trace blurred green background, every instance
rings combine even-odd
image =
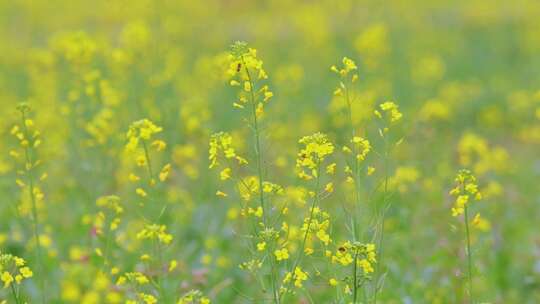
[[[14,181],[17,165],[8,153],[17,143],[8,132],[17,119],[15,105],[28,100],[44,140],[39,154],[50,177],[42,184],[46,202],[40,208],[45,236],[49,239],[46,276],[52,303],[115,303],[106,297],[111,288],[98,286],[94,239],[88,219],[96,212],[95,200],[102,195],[119,194],[129,215],[137,199],[126,179],[132,164],[122,149],[130,122],[147,117],[164,128],[162,136],[169,146],[163,160],[173,162],[173,178],[159,193],[171,205],[166,219],[175,239],[170,254],[182,262],[175,284],[186,290],[199,287],[216,303],[248,303],[238,292],[247,293],[254,287],[237,266],[244,251],[232,216],[239,206],[216,199],[219,180],[208,168],[207,153],[210,133],[227,130],[240,139],[239,148],[249,152],[249,134],[240,116],[231,105],[236,95],[224,75],[228,46],[236,40],[246,40],[264,62],[274,96],[265,116],[264,143],[268,171],[280,185],[300,185],[293,175],[298,137],[318,131],[326,132],[339,145],[348,140],[343,100],[332,95],[338,80],[329,68],[346,56],[356,61],[360,77],[356,90],[358,99],[353,106],[355,124],[369,137],[377,138],[371,114],[376,105],[389,99],[396,102],[405,116],[397,131],[404,141],[391,157],[392,207],[389,211],[385,244],[386,280],[380,303],[463,303],[465,298],[463,288],[464,254],[459,222],[450,216],[451,199],[448,195],[456,170],[466,166],[475,172],[487,198],[476,207],[491,224],[491,230],[474,235],[475,286],[478,303],[540,303],[540,238],[538,227],[540,216],[540,2],[531,0],[501,1],[280,1],[14,1],[0,0],[0,150],[0,196],[0,250],[15,253],[32,260],[32,246],[24,199]],[[136,228],[136,219],[122,226],[116,258],[119,267],[127,271],[136,264],[139,245],[128,237]],[[339,207],[346,196],[335,196],[324,203],[335,219],[335,240],[347,240],[345,228],[338,226],[346,211]],[[314,303],[331,303],[331,290],[320,287]],[[30,297],[36,296],[36,284],[30,283],[25,287]],[[1,300],[10,294],[0,291]]]

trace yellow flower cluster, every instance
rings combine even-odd
[[[287,248],[281,248],[283,249],[279,249],[275,250],[274,255],[276,256],[276,260],[279,261],[281,261],[289,259],[289,253]]]
[[[120,286],[125,284],[126,282],[135,283],[139,285],[144,285],[149,283],[150,282],[148,278],[143,274],[139,272],[128,272],[118,278],[116,285]]]
[[[0,279],[4,285],[2,287],[6,288],[10,287],[13,283],[20,284],[24,280],[32,277],[33,273],[30,268],[26,266],[26,261],[19,257],[9,254],[5,254],[0,252]]]
[[[210,300],[205,296],[204,296],[202,292],[198,290],[191,290],[180,298],[177,303],[178,304],[210,304]]]
[[[339,75],[341,79],[339,87],[334,91],[334,95],[341,96],[345,94],[349,95],[348,88],[348,82],[353,83],[358,80],[357,67],[354,61],[346,57],[342,58],[342,67],[339,68],[334,65],[331,66],[331,70]]]
[[[121,221],[119,217],[123,212],[124,210],[120,203],[120,197],[113,195],[100,197],[96,201],[96,205],[103,210],[98,213],[94,222],[94,226],[97,234],[101,234],[104,232],[102,230],[105,222],[111,216],[108,230],[112,231],[116,230]]]
[[[142,141],[142,145],[146,145],[146,142],[150,141],[155,134],[160,133],[163,129],[160,127],[156,126],[153,122],[148,119],[143,119],[134,122],[131,124],[127,133],[127,137],[128,141],[125,148],[129,151],[136,151]],[[156,147],[159,152],[165,147],[164,142],[160,141],[155,141],[151,144]]]
[[[153,240],[156,239],[161,243],[167,245],[171,243],[173,239],[173,237],[171,234],[167,233],[166,229],[167,229],[165,225],[149,224],[148,224],[136,235],[137,239],[149,239]]]
[[[213,168],[219,164],[218,159],[221,153],[225,159],[236,159],[239,165],[247,164],[247,160],[237,155],[235,150],[232,145],[232,136],[228,133],[224,132],[220,132],[212,135],[210,139],[209,148],[209,157],[210,163],[209,168]],[[220,173],[221,179],[229,179],[231,170],[226,168],[225,170]]]
[[[22,121],[21,125],[15,125],[11,130],[11,134],[15,136],[19,141],[21,147],[25,148],[29,147],[36,148],[41,144],[40,132],[34,129],[34,121],[27,116],[30,110],[30,106],[25,103],[21,103],[17,108],[20,112],[22,117]]]
[[[456,196],[456,201],[455,199],[454,205],[451,210],[454,217],[463,214],[467,204],[469,203],[471,197],[479,201],[482,197],[482,195],[478,188],[476,177],[469,170],[463,169],[458,172],[458,173],[455,179],[456,186],[450,192],[451,195]]]
[[[141,303],[148,304],[154,304],[158,302],[157,299],[153,295],[141,292],[140,292],[136,294],[137,298],[137,300],[128,300],[127,299],[126,304],[137,304]]]
[[[43,163],[37,157],[37,149],[42,143],[40,131],[36,129],[34,121],[29,117],[31,109],[27,103],[21,103],[16,107],[20,114],[21,122],[13,126],[10,132],[18,141],[22,151],[12,150],[9,152],[10,156],[17,160],[21,160],[22,170],[17,170],[17,174],[22,178],[16,178],[15,183],[22,189],[27,187],[32,199],[23,201],[19,208],[20,215],[28,215],[32,213],[32,217],[37,217],[37,212],[42,206],[44,194],[37,182],[45,180],[48,176],[47,172],[38,173],[38,167]]]
[[[261,260],[257,259],[253,259],[245,262],[242,262],[239,266],[240,269],[247,270],[252,272],[257,270],[261,268],[262,266],[263,265]]]
[[[380,105],[380,109],[383,113],[387,113],[387,114],[390,118],[390,122],[393,123],[399,121],[402,117],[403,116],[399,109],[398,105],[391,101],[388,101],[381,104]],[[374,113],[377,117],[382,119],[383,115],[379,110],[375,110]]]
[[[128,272],[118,277],[116,285],[120,287],[127,285],[133,289],[135,297],[135,299],[130,299],[126,300],[126,304],[136,304],[140,303],[149,304],[153,304],[157,303],[157,298],[150,293],[146,293],[141,291],[141,287],[147,285],[151,283],[150,279],[142,273],[138,272]]]
[[[366,244],[355,242],[345,241],[333,254],[330,250],[326,250],[326,257],[330,258],[332,264],[342,265],[340,266],[351,267],[348,265],[353,265],[353,273],[352,277],[348,276],[336,280],[335,274],[329,279],[328,284],[331,286],[338,286],[340,282],[344,282],[343,291],[346,294],[352,294],[351,286],[356,290],[363,284],[368,281],[372,280],[371,274],[375,271],[373,265],[377,263],[375,245],[370,243]],[[349,270],[348,268],[346,274]]]
[[[305,233],[307,232],[309,224],[309,233],[314,233],[317,238],[327,247],[332,240],[328,232],[330,225],[330,216],[327,212],[321,211],[319,207],[315,207],[314,206],[310,222],[310,218],[305,218],[302,226],[301,227],[301,231]]]
[[[355,156],[358,162],[359,161],[364,161],[368,154],[371,150],[372,148],[368,139],[363,138],[358,136],[356,136],[351,139],[352,146],[353,144],[353,149],[352,149],[347,146],[343,146],[342,150],[346,153],[353,153],[353,150],[356,154]]]
[[[482,217],[481,217],[480,213],[477,213],[474,217],[471,222],[472,226],[473,227],[481,231],[489,231],[491,228],[491,223],[486,219]]]
[[[320,133],[316,133],[312,135],[302,137],[298,142],[304,146],[300,150],[297,156],[296,165],[298,175],[300,178],[308,180],[318,176],[321,163],[330,155],[334,152],[334,146],[328,139],[327,135]]]
[[[162,152],[166,147],[166,143],[162,140],[156,139],[152,140],[155,134],[160,133],[163,129],[147,119],[142,119],[131,124],[127,133],[127,138],[126,151],[131,152],[136,152],[136,165],[139,167],[145,167],[147,172],[148,179],[146,180],[147,184],[151,187],[156,185],[156,181],[153,169],[150,148],[154,148],[156,152]],[[164,182],[168,179],[172,167],[170,163],[166,163],[160,170],[157,176],[160,182]],[[148,195],[148,190],[141,185],[135,188],[135,193],[142,198],[146,198]],[[136,183],[141,181],[141,177],[134,173],[130,173],[128,177],[129,181]],[[142,151],[137,150],[142,147]]]
[[[251,103],[251,107],[252,111],[257,117],[263,114],[264,110],[264,104],[268,102],[273,97],[273,93],[269,89],[268,85],[259,85],[258,82],[267,79],[268,75],[264,69],[262,60],[257,58],[257,52],[254,48],[249,48],[245,42],[237,42],[231,46],[231,52],[229,55],[229,67],[227,71],[230,81],[230,86],[239,86],[242,88],[237,101],[233,103],[234,107],[244,109],[246,104]]]
[[[304,287],[303,286],[303,282],[307,280],[308,278],[308,273],[304,271],[303,271],[299,266],[295,267],[294,272],[287,272],[284,277],[283,282],[285,284],[289,283],[292,279],[294,282],[294,286],[298,288]],[[286,287],[282,287],[282,292],[286,291]]]
[[[357,265],[362,269],[364,276],[368,276],[370,273],[374,272],[373,266],[377,261],[376,256],[375,245],[370,243],[364,244],[357,242],[353,242],[347,241],[338,248],[334,254],[327,252],[327,256],[331,258],[332,263],[338,263],[344,266],[346,266],[356,261]]]

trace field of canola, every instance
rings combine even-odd
[[[146,0],[122,1],[0,0],[0,303],[126,303],[130,304],[289,303],[404,303],[540,303],[540,2],[532,0],[384,1],[365,0],[277,1],[217,0],[200,1]]]

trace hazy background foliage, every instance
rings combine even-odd
[[[17,120],[15,104],[28,100],[44,141],[39,154],[50,177],[44,182],[45,203],[40,209],[48,242],[47,277],[51,301],[79,303],[86,293],[94,291],[95,243],[87,217],[96,212],[95,201],[101,195],[118,194],[129,213],[138,199],[126,179],[132,165],[124,153],[125,134],[131,121],[147,117],[162,127],[168,147],[165,158],[173,163],[173,177],[163,190],[161,199],[171,203],[166,218],[175,237],[174,254],[181,263],[178,283],[188,290],[194,287],[204,290],[215,303],[243,303],[237,291],[248,292],[252,284],[237,267],[244,249],[230,217],[238,206],[215,197],[220,181],[208,169],[207,150],[210,133],[226,129],[241,139],[240,148],[250,152],[249,137],[241,119],[231,105],[235,96],[224,75],[226,51],[235,40],[247,40],[264,62],[274,96],[265,116],[264,147],[272,179],[282,185],[299,185],[293,174],[298,137],[318,131],[326,132],[337,144],[347,141],[342,100],[331,95],[338,81],[329,68],[344,56],[354,59],[359,66],[358,101],[354,107],[355,123],[377,142],[372,117],[374,106],[389,99],[399,104],[404,116],[398,132],[405,140],[391,157],[393,204],[388,217],[385,245],[388,275],[381,298],[384,303],[458,303],[462,301],[463,245],[458,221],[449,214],[452,202],[448,194],[455,172],[462,167],[472,168],[489,194],[477,208],[491,223],[491,230],[474,236],[477,300],[496,303],[536,303],[540,301],[540,236],[538,232],[540,159],[540,2],[529,0],[505,1],[281,1],[9,1],[0,1],[0,163],[0,249],[32,259],[30,235],[15,177],[15,164],[7,152],[16,145],[8,131]],[[339,227],[345,196],[336,195],[323,204],[336,220],[335,239],[347,239],[345,227]],[[127,271],[138,258],[137,244],[122,236],[128,254],[117,257],[119,267]],[[329,289],[323,289],[319,299],[328,299]],[[29,282],[28,294],[35,294],[35,286]],[[124,235],[134,230],[127,224]]]

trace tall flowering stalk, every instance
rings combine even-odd
[[[356,63],[349,58],[343,57],[341,67],[332,66],[331,71],[335,72],[340,78],[339,86],[334,91],[334,96],[342,96],[346,104],[346,108],[348,123],[350,137],[347,144],[343,145],[342,150],[348,156],[347,165],[344,170],[347,176],[347,182],[354,184],[354,189],[353,212],[351,218],[351,223],[352,241],[348,241],[342,248],[351,249],[347,244],[355,244],[352,256],[354,256],[352,264],[352,277],[346,286],[348,290],[352,284],[352,295],[353,303],[356,303],[358,296],[360,287],[367,281],[371,280],[370,272],[373,268],[364,268],[363,278],[360,282],[359,270],[358,249],[360,244],[359,239],[358,224],[359,210],[361,203],[361,186],[360,182],[362,178],[372,175],[376,168],[366,165],[366,159],[372,149],[370,141],[366,138],[357,135],[356,127],[353,121],[353,103],[355,100],[353,86],[358,80],[358,76]],[[374,244],[368,244],[369,248],[375,248]],[[376,262],[374,257],[372,262]],[[346,260],[341,260],[342,264]]]
[[[473,258],[471,250],[471,227],[484,227],[487,225],[487,221],[480,217],[479,212],[475,215],[472,221],[470,221],[470,204],[473,199],[478,201],[482,199],[482,195],[478,188],[476,177],[468,169],[461,169],[458,173],[455,179],[455,187],[450,192],[451,195],[456,197],[454,204],[451,210],[453,217],[464,216],[467,262],[467,273],[468,283],[469,303],[474,303],[473,288]]]
[[[168,179],[171,169],[171,165],[167,163],[161,167],[160,171],[155,171],[155,165],[154,160],[151,156],[154,151],[157,153],[164,151],[167,145],[164,141],[156,138],[157,134],[162,132],[162,128],[158,126],[148,119],[142,119],[131,124],[127,133],[127,140],[126,149],[128,153],[132,153],[135,157],[136,166],[146,173],[138,174],[136,170],[129,174],[129,180],[136,185],[135,192],[142,201],[152,204],[157,204],[157,200],[153,197],[155,193],[154,189],[158,183],[163,183]],[[154,270],[156,273],[155,278],[152,276],[148,277],[151,285],[156,287],[161,301],[167,302],[167,294],[164,287],[165,273],[164,249],[172,242],[173,236],[167,232],[167,226],[160,224],[163,214],[164,216],[168,204],[164,203],[158,208],[159,214],[150,219],[141,215],[146,222],[144,226],[137,235],[136,239],[150,242],[151,254],[145,253],[139,258],[148,270]],[[144,294],[139,297],[147,298],[154,297],[151,294]]]
[[[335,267],[334,275],[329,280],[329,285],[336,287],[343,286],[343,292],[351,298],[353,303],[357,303],[360,290],[367,282],[372,281],[372,274],[374,271],[374,267],[377,262],[375,245],[371,243],[366,243],[346,241],[338,246],[334,252],[327,252],[327,256]],[[364,292],[364,302],[367,302],[367,296]],[[346,300],[341,298],[337,300],[341,302]]]
[[[358,209],[361,202],[360,196],[361,188],[360,182],[362,169],[367,156],[371,150],[371,146],[368,139],[358,136],[353,120],[353,116],[352,105],[355,100],[353,93],[352,87],[358,79],[357,67],[354,61],[346,57],[342,58],[342,66],[338,67],[334,65],[331,67],[331,71],[335,72],[340,78],[339,86],[334,91],[334,96],[342,96],[346,104],[346,108],[350,138],[349,139],[349,144],[343,146],[343,150],[346,154],[351,155],[351,159],[347,163],[345,170],[347,174],[347,181],[354,184],[354,200],[353,207],[354,211],[351,217],[352,226],[351,228],[353,241],[356,241],[358,237],[358,227],[357,218],[359,211]],[[369,172],[370,175],[374,172]]]
[[[129,173],[129,180],[136,185],[135,193],[144,201],[148,201],[156,203],[150,194],[160,181],[162,183],[168,179],[171,171],[171,167],[170,163],[164,164],[159,171],[156,171],[154,161],[151,156],[153,150],[157,153],[163,152],[167,146],[166,142],[156,137],[163,129],[147,119],[142,119],[131,124],[127,133],[127,143],[125,148],[127,152],[133,154],[135,158],[136,166],[146,172],[140,174],[136,172]],[[164,202],[160,209],[160,212],[154,221],[159,221],[164,214],[167,206]]]
[[[16,304],[22,303],[26,303],[26,301],[23,301],[19,286],[23,281],[32,277],[33,273],[31,269],[26,265],[26,261],[22,258],[15,256],[11,254],[7,254],[0,252],[0,280],[3,284],[3,288],[10,288],[11,293],[14,300]]]
[[[16,124],[11,130],[11,134],[18,139],[20,147],[23,151],[23,169],[16,172],[24,178],[22,179],[17,178],[16,183],[22,189],[27,189],[31,204],[30,208],[31,212],[32,228],[36,248],[37,272],[39,275],[39,282],[41,298],[42,303],[46,303],[45,290],[43,252],[43,247],[40,238],[40,227],[39,208],[43,202],[44,194],[36,182],[44,180],[47,176],[46,172],[37,177],[39,164],[43,163],[38,159],[36,150],[42,142],[40,137],[41,133],[35,128],[34,121],[29,117],[31,109],[27,103],[22,103],[17,106],[17,110],[19,111],[21,120],[20,124]],[[20,153],[13,149],[10,154],[17,159],[21,158]]]
[[[156,297],[152,294],[151,287],[153,282],[144,274],[140,272],[128,272],[119,276],[116,283],[117,287],[123,289],[127,293],[133,294],[132,298],[126,301],[128,303],[157,303]]]
[[[99,197],[96,201],[96,205],[99,209],[98,213],[95,216],[93,224],[93,228],[97,236],[103,238],[102,247],[97,247],[95,251],[98,255],[103,257],[103,267],[102,271],[107,267],[111,267],[110,262],[111,248],[115,231],[117,230],[121,222],[121,216],[124,211],[124,209],[120,202],[120,197],[113,195]]]
[[[296,165],[297,176],[305,180],[310,181],[314,180],[314,184],[313,189],[310,194],[312,198],[312,202],[308,212],[308,216],[304,219],[304,223],[301,229],[303,233],[301,244],[291,268],[285,275],[283,281],[283,285],[280,289],[280,296],[284,296],[289,291],[289,285],[294,282],[295,287],[302,287],[302,281],[307,280],[309,274],[301,268],[302,259],[307,255],[313,254],[314,249],[306,247],[310,235],[313,234],[326,245],[331,241],[327,231],[329,226],[328,215],[320,211],[319,204],[324,191],[321,191],[322,187],[322,175],[326,167],[325,161],[334,151],[334,145],[330,142],[325,134],[320,133],[316,133],[312,135],[303,137],[298,141],[302,146],[297,156]],[[331,192],[332,183],[328,183],[324,190],[327,192]],[[319,214],[322,214],[322,218],[318,219]],[[280,255],[276,254],[277,258]]]
[[[393,126],[402,119],[402,115],[397,104],[392,101],[387,101],[380,104],[374,111],[375,116],[379,119],[379,127],[378,132],[383,141],[383,157],[384,171],[383,194],[383,201],[382,208],[379,209],[378,216],[379,227],[378,250],[379,263],[377,264],[376,275],[376,279],[374,285],[374,302],[376,303],[379,290],[383,287],[380,282],[381,274],[379,270],[382,264],[383,259],[384,237],[386,214],[391,205],[389,201],[389,194],[388,183],[390,175],[389,172],[389,155],[392,148],[402,143],[401,139],[395,142],[391,142],[390,131]]]
[[[220,166],[224,166],[220,172],[220,179],[224,181],[231,179],[237,182],[240,197],[244,203],[242,210],[243,216],[251,216],[256,223],[251,222],[252,239],[256,240],[253,259],[242,263],[240,267],[247,270],[256,276],[264,289],[264,280],[260,279],[258,274],[263,265],[263,261],[268,261],[272,299],[274,303],[280,303],[279,295],[277,287],[277,265],[271,254],[276,249],[279,230],[274,229],[271,219],[271,209],[268,200],[270,194],[282,194],[283,190],[280,186],[267,181],[264,172],[264,159],[261,138],[262,134],[261,121],[264,114],[264,108],[273,95],[268,86],[264,82],[268,77],[263,67],[263,62],[257,56],[257,50],[249,48],[245,42],[235,42],[228,57],[229,64],[227,74],[231,86],[239,88],[237,99],[232,106],[245,113],[245,118],[253,134],[254,158],[256,177],[243,177],[234,169],[234,165],[231,161],[235,159],[240,167],[248,163],[246,159],[238,155],[232,145],[232,138],[228,133],[222,132],[214,134],[211,139],[209,152],[210,168],[216,168]],[[254,194],[257,198],[259,207],[255,208],[248,205]],[[218,196],[226,197],[228,194],[222,191],[217,191]]]
[[[246,43],[238,42],[232,46],[231,53],[231,62],[228,72],[232,77],[230,84],[233,86],[241,86],[242,88],[238,101],[233,104],[234,106],[243,109],[246,105],[249,109],[250,115],[250,126],[252,127],[254,139],[254,147],[256,166],[258,177],[259,188],[263,189],[263,157],[261,149],[261,132],[260,119],[264,113],[264,106],[273,95],[267,85],[258,86],[260,81],[269,78],[262,66],[263,62],[257,58],[257,53],[255,49],[248,48]],[[259,191],[259,199],[263,214],[263,222],[266,226],[268,219],[268,214],[264,212],[266,211],[264,191]]]
[[[357,67],[354,61],[344,56],[341,66],[332,66],[331,71],[335,72],[340,78],[339,86],[334,91],[334,96],[342,96],[346,104],[346,108],[350,138],[349,143],[345,144],[342,149],[346,154],[351,155],[345,170],[348,182],[354,184],[354,201],[353,205],[354,211],[351,217],[352,227],[352,243],[358,243],[358,209],[361,203],[360,192],[361,194],[361,186],[360,181],[363,177],[372,175],[375,171],[375,167],[367,165],[366,160],[372,149],[370,141],[366,138],[357,135],[356,127],[353,121],[353,104],[355,100],[352,87],[358,79]],[[381,104],[374,111],[375,117],[380,121],[379,126],[379,134],[383,141],[382,162],[383,162],[384,178],[382,183],[383,191],[383,197],[382,208],[377,208],[377,222],[379,227],[375,227],[378,234],[378,249],[379,263],[377,263],[377,270],[381,266],[384,234],[384,226],[386,213],[389,207],[388,199],[389,161],[390,143],[388,134],[392,125],[400,120],[403,116],[394,102],[388,101]],[[377,271],[373,294],[374,302],[377,302],[377,297],[380,273]],[[353,297],[354,303],[356,303],[358,294],[358,283],[353,283]],[[353,273],[356,279],[356,261],[353,266]]]

